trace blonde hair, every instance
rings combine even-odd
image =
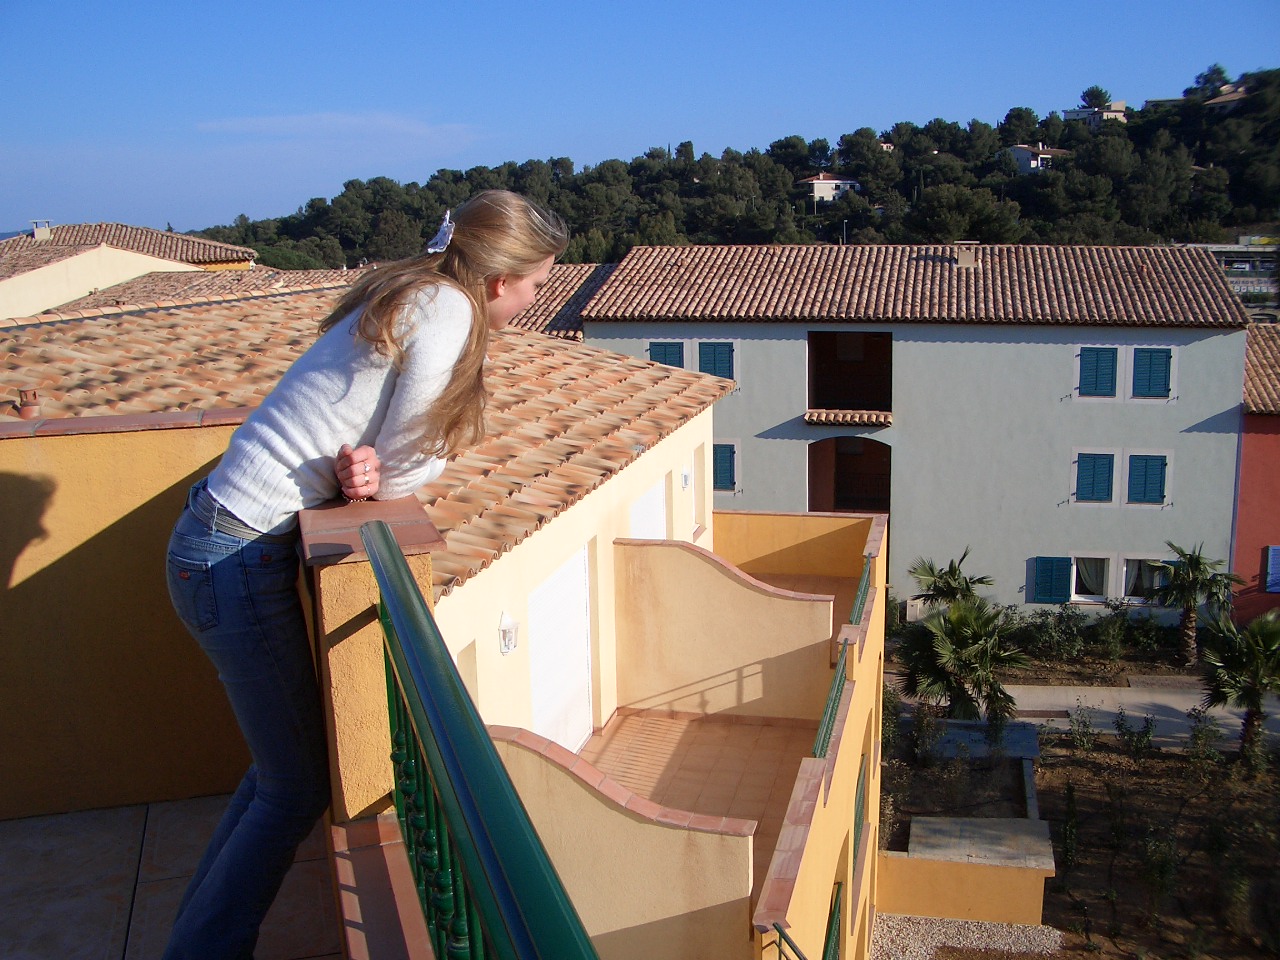
[[[436,455],[447,455],[483,437],[486,395],[483,382],[483,366],[489,338],[486,282],[500,276],[523,277],[535,272],[547,258],[561,256],[568,243],[568,229],[560,217],[516,193],[492,189],[476,194],[453,212],[454,234],[442,253],[427,253],[372,270],[346,293],[320,326],[322,333],[359,309],[357,333],[400,367],[403,360],[400,321],[412,297],[425,286],[448,285],[460,290],[472,304],[473,320],[470,336],[441,395],[422,415],[423,451]]]

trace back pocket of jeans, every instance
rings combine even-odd
[[[218,615],[211,568],[209,563],[185,559],[170,552],[167,559],[167,580],[172,603],[180,619],[193,631],[209,630],[218,624]]]

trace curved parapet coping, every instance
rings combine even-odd
[[[754,820],[700,814],[662,805],[629,789],[606,775],[602,770],[553,741],[526,729],[492,724],[488,729],[493,741],[510,743],[542,756],[549,762],[559,767],[608,800],[638,817],[658,824],[702,832],[744,837],[753,836],[759,824]]]
[[[762,595],[781,599],[808,602],[835,602],[835,595],[803,593],[780,588],[761,581],[711,551],[699,546],[682,541],[652,540],[625,538],[617,538],[614,545],[675,549],[700,557],[713,566],[720,568],[730,577],[744,586]]]

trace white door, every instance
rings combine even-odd
[[[531,670],[533,731],[576,753],[592,734],[588,553],[585,546],[532,591],[529,600],[529,635]]]
[[[640,539],[668,539],[666,516],[666,501],[665,480],[660,480],[632,503],[630,511],[630,537]]]

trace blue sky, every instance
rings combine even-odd
[[[1130,104],[1179,94],[1206,66],[1220,61],[1230,74],[1280,66],[1280,3],[1268,0],[1231,11],[1188,0],[1123,0],[1038,3],[1028,0],[764,3],[753,0],[647,0],[643,3],[479,0],[469,3],[230,0],[199,6],[151,0],[0,2],[0,50],[7,68],[0,84],[0,233],[27,227],[34,217],[57,223],[111,221],[188,230],[229,222],[241,212],[254,219],[291,213],[313,196],[333,197],[347,179],[380,176],[423,182],[436,170],[567,155],[580,166],[690,140],[698,153],[760,147],[788,134],[831,140],[865,125],[881,131],[899,120],[999,121],[1011,106],[1028,106],[1041,115],[1075,105],[1083,88],[1096,83]]]

